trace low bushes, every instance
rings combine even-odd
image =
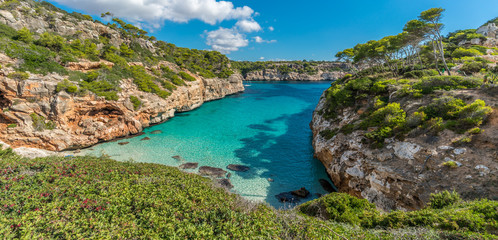
[[[47,121],[46,118],[35,113],[31,113],[30,116],[32,120],[35,131],[52,130],[56,128],[56,124],[52,121],[51,120]]]
[[[435,76],[431,77],[426,77],[417,83],[413,85],[413,88],[421,90],[423,94],[427,94],[431,93],[436,90],[444,90],[448,91],[454,89],[476,88],[482,84],[482,79],[476,78],[456,76]]]
[[[131,103],[133,104],[134,110],[137,110],[141,107],[142,103],[138,97],[134,96],[130,96],[129,98]]]
[[[305,203],[298,207],[299,211],[305,214],[334,221],[349,223],[361,226],[367,228],[376,228],[380,227],[395,228],[418,227],[428,227],[446,230],[455,230],[475,232],[485,232],[492,233],[498,231],[498,202],[487,200],[477,200],[464,203],[456,192],[451,192],[445,191],[436,194],[432,194],[429,205],[425,208],[420,210],[407,212],[401,211],[395,211],[388,213],[382,213],[377,211],[374,205],[370,204],[367,200],[360,200],[343,193],[332,193],[318,199]]]

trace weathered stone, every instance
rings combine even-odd
[[[142,141],[146,141],[152,139],[148,137],[145,137],[140,140]]]
[[[117,144],[122,145],[126,145],[130,143],[131,142],[120,142]]]
[[[274,196],[281,202],[288,203],[295,203],[300,202],[300,199],[292,194],[291,192],[284,192]]]
[[[231,164],[227,166],[227,169],[234,171],[243,172],[249,171],[250,167],[242,165],[232,164]]]
[[[198,163],[193,162],[190,162],[183,164],[178,167],[181,169],[196,169],[198,167]]]
[[[294,195],[302,198],[306,198],[310,193],[306,188],[302,187],[301,189],[295,190],[291,192]]]
[[[268,178],[267,181],[270,182],[274,182],[274,179],[270,178]]]
[[[219,177],[217,178],[224,177],[226,174],[228,172],[220,168],[218,168],[207,166],[202,166],[199,168],[199,172],[201,175],[215,177]]]
[[[180,156],[178,155],[174,155],[176,156],[172,156],[172,158],[180,161],[184,159]]]
[[[233,188],[234,186],[232,185],[230,180],[228,179],[217,179],[216,182],[221,186],[229,190]]]
[[[153,134],[160,134],[163,132],[160,130],[155,130],[149,133]]]
[[[324,179],[319,179],[319,182],[323,189],[328,192],[330,193],[332,192],[336,192],[335,189],[330,182]]]

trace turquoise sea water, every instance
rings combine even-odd
[[[234,187],[232,191],[252,200],[264,201],[277,208],[286,207],[274,197],[279,193],[298,189],[304,187],[311,192],[311,196],[301,202],[316,198],[316,193],[325,193],[319,183],[320,178],[328,179],[324,168],[318,160],[313,158],[313,150],[311,142],[312,134],[309,127],[313,111],[323,91],[330,86],[330,82],[308,83],[286,82],[245,82],[246,91],[220,100],[206,103],[196,110],[180,114],[164,123],[145,129],[145,135],[120,141],[104,143],[83,151],[81,153],[97,155],[106,154],[117,160],[125,161],[131,159],[142,162],[157,163],[173,166],[178,166],[186,162],[198,162],[200,166],[209,166],[222,168],[231,173],[230,179]],[[248,172],[233,172],[225,168],[229,164],[241,164],[251,167]],[[150,134],[155,130],[161,130],[162,134]],[[150,141],[140,141],[145,137],[151,137]],[[126,145],[119,145],[118,142],[131,142]],[[182,156],[179,160],[171,156]],[[270,183],[269,178],[275,180]]]

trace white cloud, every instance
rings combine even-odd
[[[271,26],[268,28],[270,31],[274,31],[274,28],[275,27]]]
[[[256,43],[274,43],[278,41],[274,40],[265,40],[259,36],[257,36],[253,38]]]
[[[116,16],[137,23],[146,23],[156,27],[165,21],[182,22],[187,22],[194,19],[197,19],[212,25],[226,20],[237,19],[250,19],[254,13],[254,10],[247,6],[239,7],[234,7],[233,3],[228,1],[206,0],[83,0],[52,0],[58,3],[93,14],[98,15],[104,12],[111,12]]]
[[[241,31],[246,32],[257,32],[262,30],[261,26],[255,21],[252,19],[242,19],[244,20],[239,20],[236,24],[236,25]]]
[[[212,49],[220,52],[226,54],[235,51],[239,50],[239,48],[247,46],[249,42],[244,35],[240,33],[234,28],[230,29],[220,27],[218,30],[207,32],[206,30],[206,44],[212,47]]]
[[[264,57],[260,57],[259,60],[264,60],[266,58]]]

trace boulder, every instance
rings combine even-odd
[[[198,167],[198,163],[193,162],[190,162],[183,164],[178,167],[181,169],[196,169]]]
[[[145,137],[140,140],[142,141],[146,141],[151,139],[149,137]]]
[[[306,188],[302,187],[301,189],[295,190],[291,192],[293,196],[294,195],[302,198],[306,198],[310,193]]]
[[[227,171],[224,170],[220,168],[218,168],[207,166],[202,166],[199,168],[199,172],[201,175],[208,176],[216,177],[220,178],[225,176],[227,172]]]
[[[230,180],[228,179],[219,179],[215,181],[220,185],[220,186],[229,190],[233,188],[234,186],[232,185]]]
[[[319,182],[323,189],[328,192],[330,193],[332,192],[336,192],[335,188],[330,183],[330,182],[324,179],[319,179]]]
[[[275,196],[280,202],[295,203],[299,202],[300,200],[299,198],[295,196],[290,192],[283,192]]]
[[[120,142],[117,144],[122,145],[126,145],[130,143],[131,142]]]
[[[152,134],[160,134],[163,132],[160,130],[155,130],[150,133]]]
[[[242,165],[232,164],[231,164],[227,166],[227,169],[234,171],[241,172],[245,172],[249,170],[250,168],[250,167]]]

